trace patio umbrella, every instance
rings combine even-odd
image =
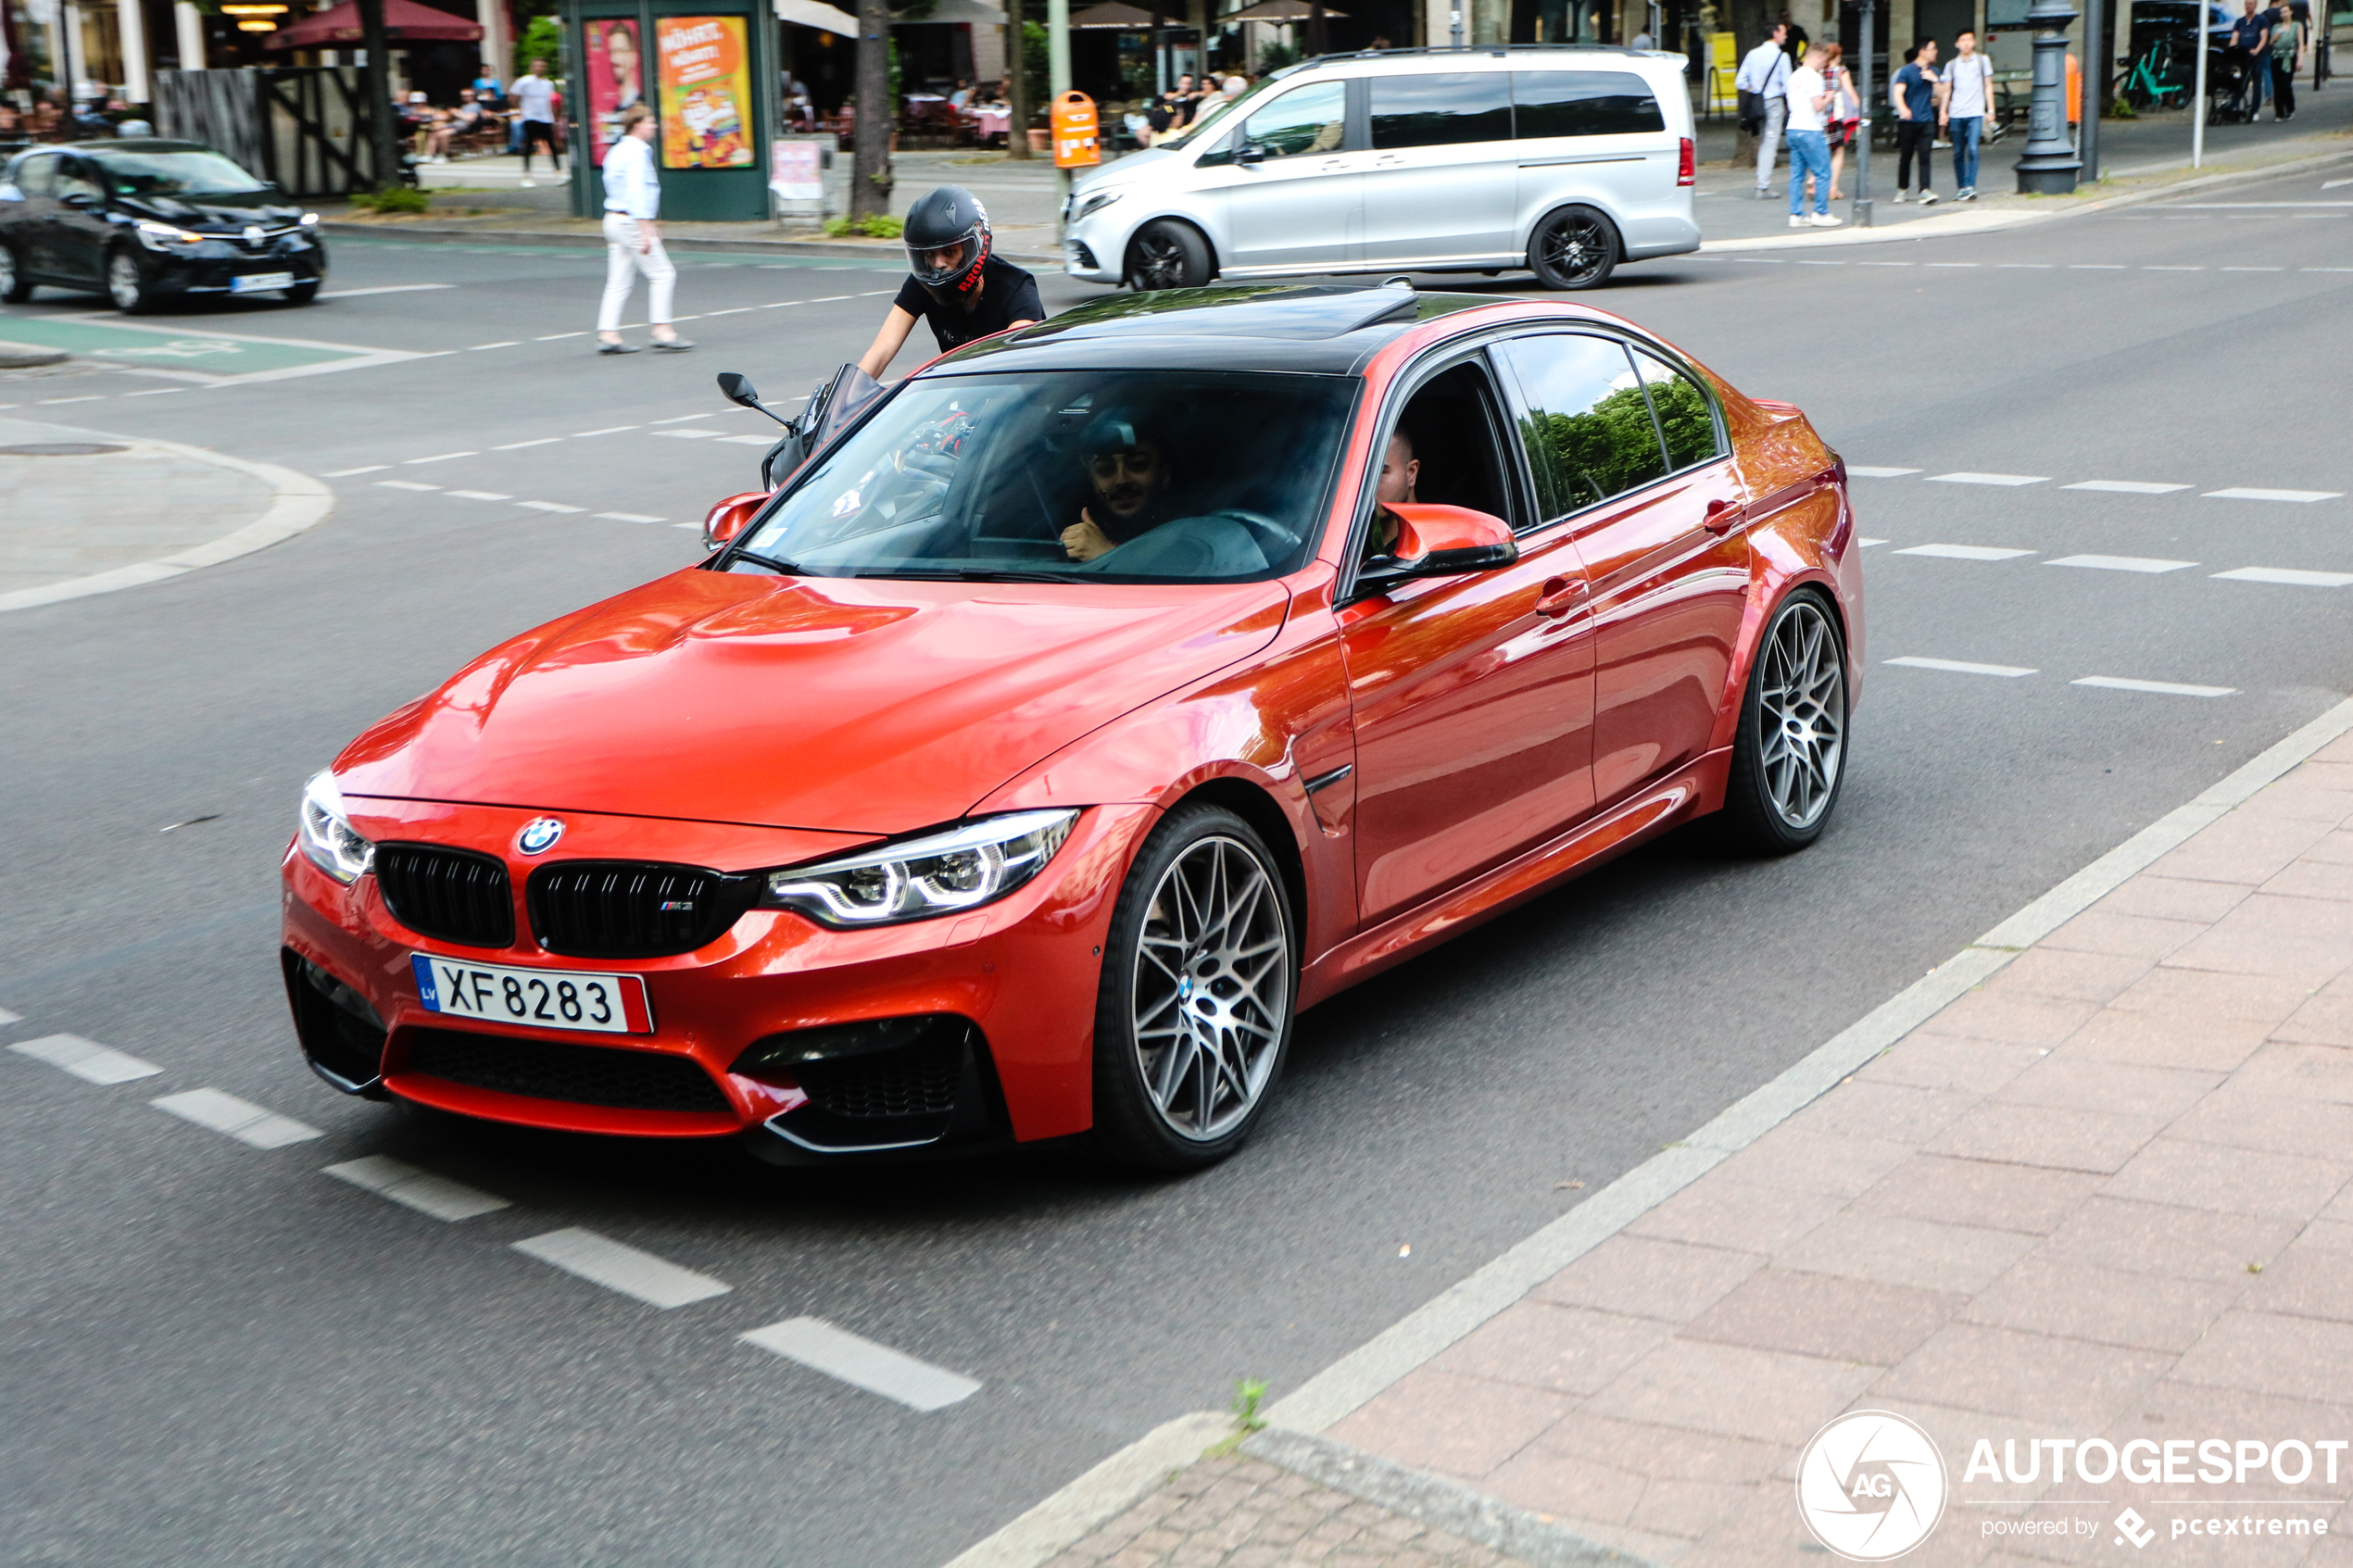
[[[1090,6],[1071,14],[1068,24],[1072,30],[1093,29],[1135,31],[1150,31],[1154,26],[1153,18],[1147,10],[1114,0],[1104,0],[1104,3]]]
[[[1226,14],[1216,19],[1218,22],[1252,21],[1277,23],[1302,22],[1311,19],[1311,6],[1303,0],[1260,0],[1260,2],[1235,12]],[[1326,19],[1347,19],[1348,13],[1325,5],[1319,12]]]
[[[397,42],[475,42],[484,36],[481,25],[411,0],[382,0],[386,38]],[[361,42],[363,35],[357,0],[343,0],[340,4],[271,34],[265,46],[271,49],[339,47]]]

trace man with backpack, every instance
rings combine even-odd
[[[1791,68],[1783,44],[1789,31],[1785,23],[1775,23],[1768,37],[1744,56],[1736,75],[1735,85],[1739,97],[1742,130],[1760,137],[1756,171],[1756,194],[1759,200],[1769,197],[1771,179],[1787,110],[1786,97]]]
[[[1994,107],[1994,92],[1991,61],[1977,52],[1975,32],[1964,28],[1956,37],[1957,55],[1944,74],[1948,95],[1942,119],[1953,145],[1957,199],[1967,203],[1977,199],[1976,184],[1982,132]]]

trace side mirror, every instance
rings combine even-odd
[[[1265,155],[1262,148],[1246,144],[1239,147],[1234,154],[1234,161],[1239,165],[1256,165],[1263,163]]]
[[[1359,581],[1366,583],[1488,571],[1511,564],[1517,559],[1516,542],[1504,519],[1470,508],[1442,504],[1396,503],[1386,508],[1399,519],[1399,533],[1390,555],[1369,561]]]
[[[716,377],[719,389],[732,402],[746,407],[758,408],[760,404],[759,395],[748,379],[740,373],[729,371],[721,373]]]
[[[707,513],[702,531],[705,548],[715,549],[731,542],[740,533],[759,510],[770,498],[769,492],[738,493],[717,503]]]

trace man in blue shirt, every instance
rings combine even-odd
[[[2257,0],[2244,0],[2244,15],[2231,25],[2231,54],[2235,59],[2243,50],[2246,83],[2239,98],[2246,119],[2252,121],[2270,94],[2269,67],[2271,12],[2268,9],[2258,10]]]
[[[1912,159],[1917,152],[1919,163],[1919,199],[1921,205],[1933,205],[1938,199],[1930,187],[1935,125],[1933,102],[1938,78],[1933,68],[1939,52],[1937,44],[1931,39],[1906,53],[1906,63],[1896,73],[1891,85],[1891,98],[1897,119],[1898,180],[1894,201],[1906,203]]]

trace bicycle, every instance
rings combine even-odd
[[[2135,62],[2121,56],[2117,63],[2131,67],[2116,91],[2138,112],[2151,109],[2163,110],[2180,107],[2187,98],[2190,84],[2177,69],[2176,40],[2161,37]]]

